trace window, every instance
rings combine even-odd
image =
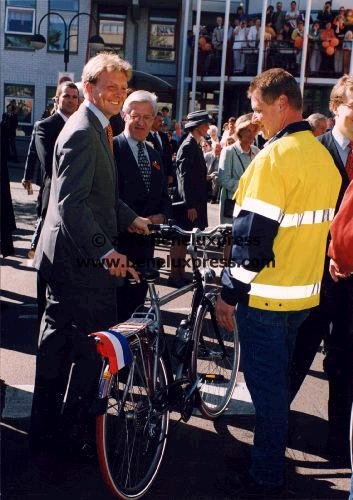
[[[150,18],[148,47],[147,59],[153,61],[162,61],[171,62],[175,61],[175,28],[176,18],[149,17]]]
[[[35,89],[33,85],[10,84],[6,83],[4,85],[4,110],[10,103],[15,107],[19,124],[26,135],[30,135],[33,123],[33,115],[34,93]]]
[[[30,44],[32,34],[34,33],[35,27],[35,16],[36,0],[6,0],[5,19],[5,27],[4,44],[6,49],[10,49],[33,50]]]
[[[77,12],[79,8],[78,1],[79,0],[50,0],[49,5],[49,10],[54,11],[75,11]]]
[[[120,8],[118,13],[112,13],[108,10],[101,10],[98,15],[99,34],[103,39],[105,44],[104,51],[110,51],[119,54],[119,56],[124,57],[125,34],[126,28],[126,9]],[[100,52],[91,47],[90,52],[90,58]]]
[[[47,86],[46,89],[46,103],[44,113],[48,115],[49,117],[50,112],[52,109],[54,105],[54,101],[53,98],[55,97],[56,91],[57,86]]]
[[[24,35],[22,34],[32,35],[34,34],[35,22],[35,10],[30,8],[11,7],[7,7],[6,11],[5,28],[5,32],[8,34],[17,34]]]
[[[19,7],[36,8],[36,0],[7,0],[6,5],[8,6],[15,7]]]
[[[48,27],[48,35],[47,39],[48,47],[48,52],[64,52],[65,34],[65,28],[63,20],[58,16],[53,14],[49,16]],[[66,34],[69,36],[69,42],[70,52],[77,53],[78,43],[78,18],[76,18],[71,25],[70,29],[70,33]],[[68,29],[68,27],[72,18],[74,17],[75,13],[62,12],[60,13],[65,20]]]
[[[122,58],[124,55],[125,29],[125,23],[126,17],[125,15],[107,14],[101,14],[99,17],[99,34],[103,39],[105,43],[105,50],[112,50],[118,53]]]

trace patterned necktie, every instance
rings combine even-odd
[[[350,149],[347,159],[345,167],[346,170],[350,181],[352,181],[353,179],[353,142],[351,141],[348,146]]]
[[[112,126],[109,124],[105,129],[107,137],[107,138],[111,151],[113,151],[113,133]]]
[[[148,192],[150,188],[151,176],[151,170],[150,163],[144,152],[144,143],[140,141],[140,142],[137,143],[138,151],[138,165],[146,188]]]

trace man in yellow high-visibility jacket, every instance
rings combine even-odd
[[[302,120],[302,96],[294,77],[282,69],[275,68],[258,75],[251,83],[248,91],[255,118],[268,141],[264,148],[254,159],[241,179],[235,196],[236,202],[233,221],[234,244],[232,250],[232,260],[236,267],[224,269],[222,276],[222,291],[217,303],[217,318],[220,325],[230,330],[234,327],[234,312],[237,304],[236,316],[240,339],[244,374],[256,411],[256,424],[251,465],[246,483],[242,485],[250,495],[272,494],[283,489],[289,402],[288,373],[298,328],[308,314],[308,310],[318,304],[329,224],[333,217],[341,180],[330,154],[314,137],[307,122]]]

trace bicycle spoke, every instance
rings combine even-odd
[[[139,346],[135,346],[133,363],[128,371],[123,372],[119,380],[119,375],[111,382],[106,413],[104,417],[104,433],[103,452],[99,454],[100,465],[105,479],[110,489],[121,498],[139,498],[150,486],[159,468],[165,447],[169,418],[168,411],[158,413],[153,407],[153,402],[149,394],[145,366],[141,359],[142,354]],[[159,360],[159,366],[156,386],[156,390],[163,388],[167,383],[164,365]]]
[[[201,402],[201,410],[203,414],[209,418],[213,418],[221,414],[226,408],[231,398],[235,386],[239,360],[239,345],[236,331],[230,333],[223,329],[219,329],[218,325],[215,323],[213,305],[207,304],[200,309],[195,325],[194,346],[192,361],[192,373],[201,379],[201,385],[199,391]]]

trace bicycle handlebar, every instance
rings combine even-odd
[[[151,232],[159,232],[163,233],[164,232],[173,233],[177,235],[184,236],[195,236],[199,237],[208,236],[212,236],[218,232],[223,233],[230,233],[232,229],[232,224],[221,224],[211,229],[207,230],[203,230],[203,231],[198,228],[194,228],[193,230],[189,231],[183,229],[176,225],[170,224],[149,224],[148,227]]]

